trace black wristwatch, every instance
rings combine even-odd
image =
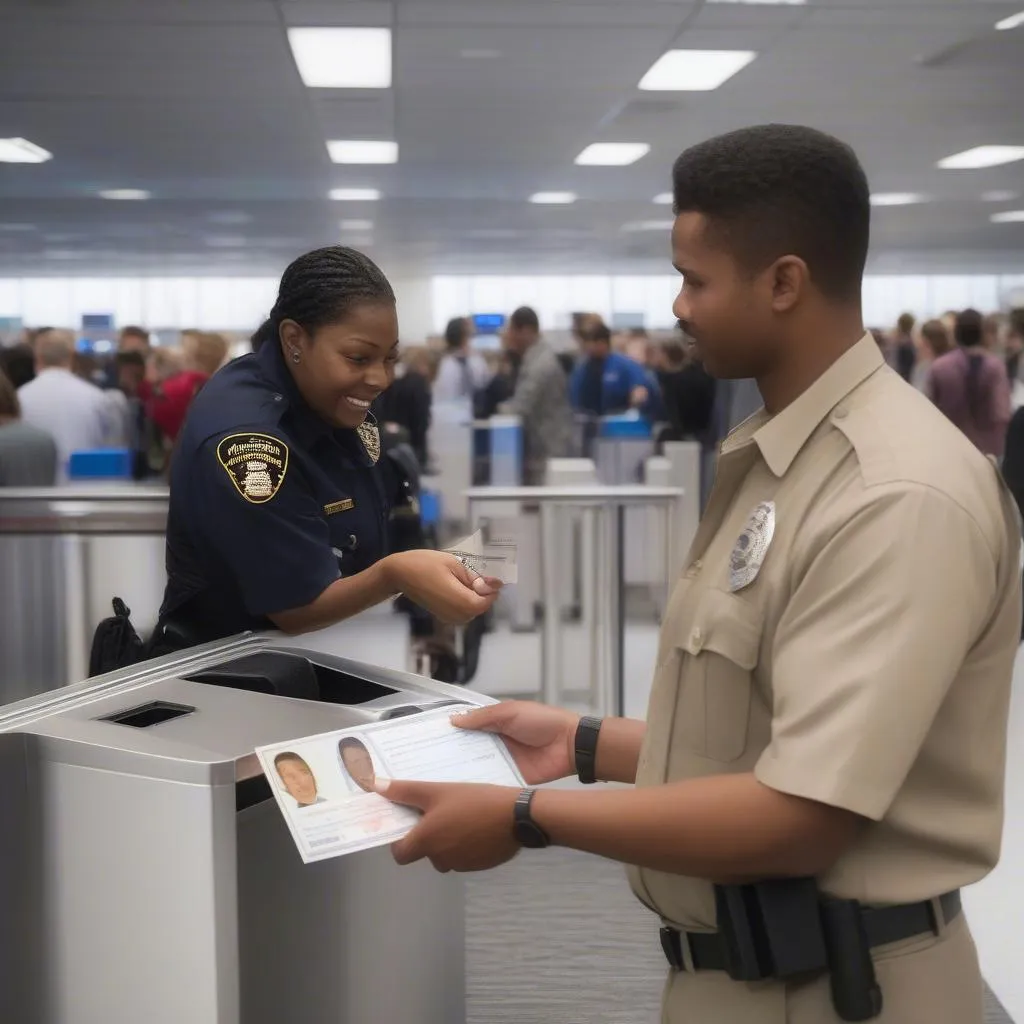
[[[546,833],[533,819],[531,812],[531,804],[536,791],[532,789],[525,789],[519,794],[514,807],[513,833],[516,840],[524,847],[528,849],[542,849],[550,846],[550,838]]]
[[[584,784],[593,784],[597,782],[596,771],[596,756],[599,733],[602,723],[601,719],[589,716],[582,716],[578,724],[574,744],[576,769],[580,782]]]

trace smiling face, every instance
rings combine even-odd
[[[393,383],[398,354],[398,322],[394,304],[386,302],[367,302],[355,305],[343,321],[318,328],[311,335],[293,320],[282,321],[280,332],[284,360],[305,400],[319,416],[334,427],[355,429],[363,422],[372,402]]]

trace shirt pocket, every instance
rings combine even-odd
[[[753,684],[752,673],[757,664],[763,628],[763,615],[757,607],[740,597],[720,590],[708,590],[700,597],[693,614],[689,631],[677,647],[680,653],[677,716],[678,736],[693,752],[714,761],[728,763],[741,758],[747,750]]]

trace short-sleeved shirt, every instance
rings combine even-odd
[[[333,428],[312,411],[300,394],[276,344],[266,343],[257,353],[243,356],[218,371],[195,397],[172,457],[167,545],[168,584],[161,613],[176,620],[198,639],[211,640],[249,629],[270,628],[269,615],[308,605],[336,580],[364,570],[388,552],[389,514],[393,496],[382,467],[374,465],[356,431]]]
[[[748,773],[775,790],[852,811],[868,821],[852,845],[818,881],[824,892],[873,904],[904,903],[927,899],[978,880],[996,864],[1000,847],[1008,706],[1021,618],[1019,533],[1016,512],[994,465],[922,396],[886,366],[870,335],[850,349],[800,397],[773,418],[759,411],[725,439],[709,505],[666,613],[637,780],[640,787],[727,773]],[[652,909],[681,928],[706,930],[715,928],[713,891],[709,882],[631,868],[633,889]]]

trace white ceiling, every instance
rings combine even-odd
[[[683,147],[724,130],[765,121],[803,122],[833,131],[857,147],[877,192],[929,192],[933,203],[875,210],[873,270],[898,272],[1024,270],[1024,223],[995,225],[988,218],[998,210],[1024,208],[1024,162],[981,171],[938,172],[938,158],[983,143],[1024,144],[1024,29],[995,33],[993,23],[1024,8],[1024,0],[810,0],[802,7],[669,0],[0,0],[0,137],[24,136],[55,154],[46,165],[0,165],[0,274],[275,273],[298,251],[341,239],[341,219],[373,220],[372,244],[362,230],[349,239],[400,272],[665,272],[668,233],[622,231],[625,224],[668,217],[650,198],[670,188],[670,163]],[[388,25],[394,28],[395,88],[385,91],[306,90],[299,79],[284,32],[288,25]],[[671,47],[755,49],[759,58],[715,93],[641,94],[636,85],[651,63]],[[401,162],[391,167],[344,167],[330,164],[326,138],[397,139]],[[575,167],[574,155],[596,140],[650,142],[650,155],[628,168]],[[332,203],[326,197],[330,187],[378,186],[386,198],[377,204]],[[573,190],[581,196],[573,207],[533,207],[524,200],[538,190]],[[110,202],[94,197],[103,188],[143,188],[155,197],[146,203]],[[1022,199],[994,205],[979,199],[988,190],[1015,190]],[[464,51],[497,51],[498,57],[463,57]]]

